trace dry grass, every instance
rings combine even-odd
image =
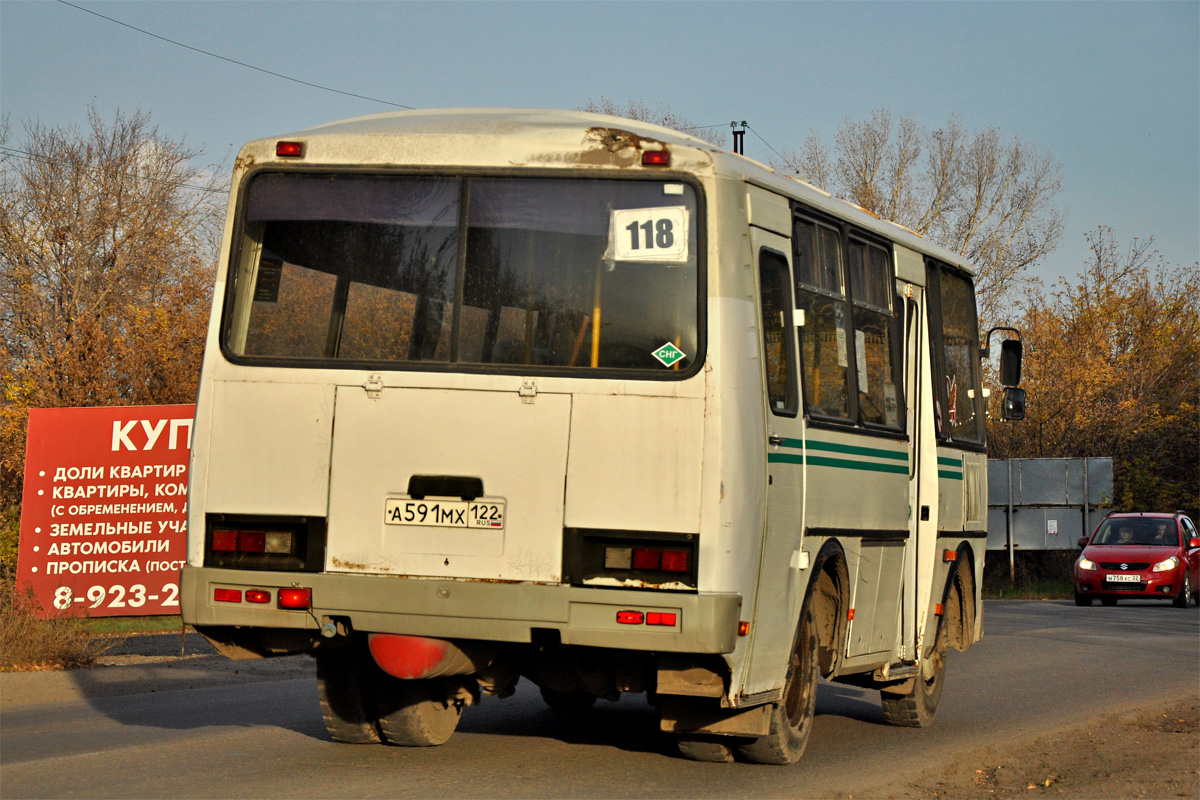
[[[29,588],[20,591],[11,577],[0,578],[0,671],[38,670],[85,667],[92,665],[97,657],[122,642],[121,638],[97,637],[91,633],[85,620],[74,618],[39,618],[41,606]]]

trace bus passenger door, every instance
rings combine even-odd
[[[906,553],[903,625],[901,640],[901,659],[907,661],[918,660],[917,646],[926,622],[933,574],[937,536],[938,502],[936,427],[929,337],[925,287],[905,283],[905,374],[910,455],[909,508],[909,531],[911,544]]]
[[[800,409],[796,325],[790,264],[790,240],[752,227],[752,241],[757,262],[760,314],[760,346],[765,368],[764,401],[766,405],[765,448],[767,463],[766,509],[758,586],[751,630],[749,662],[738,695],[748,698],[779,691],[792,644],[807,572],[801,571],[805,469],[803,455],[804,424]]]

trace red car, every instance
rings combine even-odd
[[[1090,606],[1097,596],[1105,606],[1115,605],[1118,599],[1172,599],[1176,607],[1187,608],[1193,598],[1200,604],[1200,534],[1190,519],[1183,512],[1169,513],[1111,513],[1101,522],[1091,536],[1081,538],[1078,543],[1083,549],[1074,566],[1074,594],[1076,606]]]

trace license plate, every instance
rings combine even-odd
[[[1140,576],[1135,574],[1109,574],[1104,579],[1110,582],[1125,583],[1140,583]]]
[[[491,499],[472,501],[433,499],[417,500],[405,498],[387,498],[385,503],[384,522],[390,525],[425,526],[492,529],[504,529],[506,501],[502,499]]]

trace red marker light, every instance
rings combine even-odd
[[[225,602],[240,603],[242,600],[242,594],[241,590],[231,589],[215,588],[213,599],[218,602]]]
[[[312,607],[312,592],[311,588],[281,588],[278,592],[278,599],[277,604],[279,608],[306,610]]]
[[[298,158],[303,156],[303,143],[296,141],[278,141],[276,148],[276,157]]]
[[[666,626],[671,627],[675,626],[677,614],[668,612],[648,612],[646,616],[646,625]]]
[[[643,152],[642,157],[642,166],[655,166],[670,167],[670,152],[667,150],[653,150]]]
[[[262,590],[246,590],[245,597],[246,602],[264,604],[270,602],[270,593]]]
[[[644,620],[644,616],[643,612],[631,610],[617,611],[616,618],[617,622],[621,624],[642,624]]]

